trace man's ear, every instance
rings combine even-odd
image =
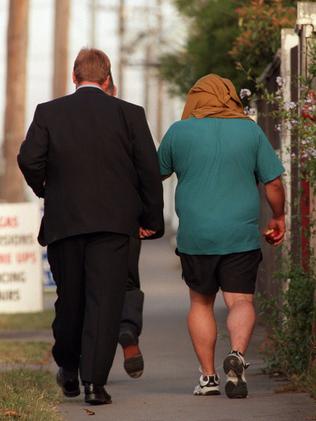
[[[108,76],[102,84],[101,87],[103,90],[103,91],[107,92],[109,88],[110,82],[110,76]]]

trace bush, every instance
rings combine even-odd
[[[268,343],[263,350],[269,372],[278,372],[288,377],[295,375],[300,375],[307,373],[314,355],[315,351],[313,347],[314,341],[312,329],[314,318],[314,301],[315,277],[304,272],[299,267],[287,273],[282,274],[278,277],[284,283],[288,283],[288,287],[283,291],[278,299],[274,298],[266,298],[260,297],[259,302],[260,311],[263,315],[268,327]]]

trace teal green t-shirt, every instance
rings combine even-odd
[[[284,172],[284,168],[265,135],[259,126],[251,120],[242,119],[202,118],[204,119],[189,118],[191,119],[176,122],[170,127],[163,139],[158,152],[162,176],[175,172],[178,179],[175,197],[176,212],[179,218],[179,225],[177,235],[177,246],[179,251],[188,254],[214,254],[221,255],[252,250],[260,248],[260,236],[258,224],[259,214],[259,199],[258,182],[266,183],[278,177]]]

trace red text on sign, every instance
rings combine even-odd
[[[5,253],[7,254],[0,254],[0,264],[6,264],[11,263],[11,257],[10,253]]]
[[[16,262],[19,263],[28,263],[26,262],[35,263],[36,261],[36,254],[33,252],[22,252],[16,254]]]
[[[17,217],[0,216],[0,228],[4,228],[9,227],[13,228],[18,226],[18,222]]]

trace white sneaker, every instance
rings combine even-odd
[[[250,365],[245,362],[244,356],[238,351],[231,351],[224,360],[223,365],[224,371],[226,375],[226,381],[225,390],[227,397],[232,398],[246,398],[248,394],[248,390],[245,375],[245,370]]]
[[[211,395],[218,395],[220,394],[219,385],[220,380],[218,375],[214,374],[209,376],[203,375],[200,376],[199,383],[195,388],[193,392],[194,395],[206,396]]]

